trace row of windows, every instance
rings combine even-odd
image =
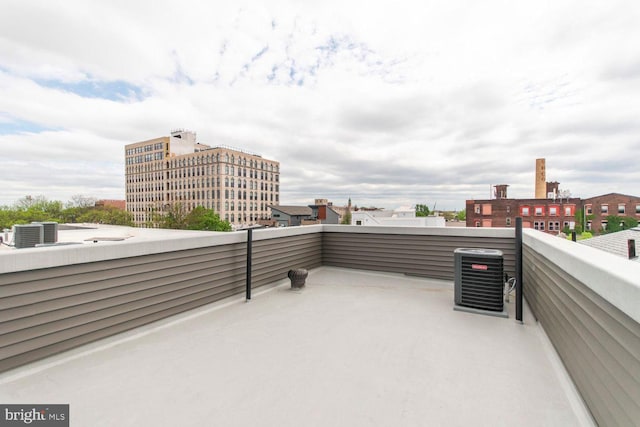
[[[174,178],[211,175],[211,174],[220,175],[224,170],[224,175],[236,175],[236,170],[234,166],[225,165],[223,170],[220,165],[205,166],[186,168],[178,168],[172,169],[167,172],[167,178]],[[249,168],[249,173],[247,173],[247,168],[239,168],[237,170],[237,177],[245,177],[271,181],[279,181],[279,175],[267,172],[259,172]]]
[[[129,149],[126,150],[126,155],[128,156],[140,153],[152,151],[163,150],[164,148],[164,143],[160,142],[160,143],[151,144],[147,144],[147,145]]]
[[[221,190],[210,191],[179,191],[166,193],[166,201],[205,199],[221,199]],[[233,200],[241,200],[279,202],[279,195],[271,193],[270,194],[241,191],[237,191],[237,199],[235,190],[224,190],[224,199]],[[137,194],[129,190],[125,199],[129,202],[160,201],[164,200],[162,193],[147,191],[141,191]]]
[[[221,209],[221,206],[224,206],[224,211],[238,211],[261,212],[265,212],[269,209],[269,205],[265,203],[243,202],[225,201],[223,205],[222,205],[220,200],[215,201],[215,209],[218,213]],[[130,201],[129,211],[134,212],[142,212],[154,210],[154,207],[146,204],[137,204]],[[208,201],[205,203],[198,203],[198,205],[214,206],[213,202]],[[212,206],[210,209],[214,209]]]
[[[559,216],[562,214],[565,216],[575,216],[575,206],[571,205],[559,206],[561,205],[537,206],[525,206],[519,206],[521,216],[544,216],[548,214],[550,216]],[[492,204],[477,204],[473,206],[475,214],[490,215],[492,214]],[[621,203],[617,205],[617,214],[623,215],[627,214],[627,207],[625,203]],[[600,207],[600,213],[604,215],[609,215],[609,204],[602,204]],[[593,208],[591,204],[585,204],[585,210],[587,215],[593,215]],[[635,214],[640,216],[640,204],[635,204]],[[510,213],[510,206],[506,206],[507,215]]]
[[[549,231],[561,231],[560,225],[560,221],[533,221],[533,228],[537,230],[544,231],[547,225]],[[481,221],[475,221],[475,227],[492,227],[492,219],[486,219]],[[568,221],[562,221],[562,228],[567,228],[571,226],[571,223]],[[506,226],[512,226],[512,220],[509,216],[506,219]],[[523,226],[528,227],[532,224],[529,222],[523,224]]]
[[[564,216],[575,216],[575,205],[567,205],[563,207],[559,205],[550,205],[548,208],[548,216],[560,216],[561,212],[564,212]],[[521,216],[529,216],[533,215],[538,216],[544,216],[547,211],[547,206],[534,206],[532,207],[524,205],[519,207]],[[482,205],[478,204],[474,206],[474,212],[477,214],[488,215],[492,215],[492,205],[487,203]],[[506,210],[507,214],[511,213],[511,207],[506,205]]]
[[[176,159],[166,162],[166,169],[164,162],[156,162],[165,158],[164,152],[157,152],[126,157],[127,173],[140,173],[155,170],[171,169],[178,170],[186,170],[194,176],[201,173],[204,174],[205,169],[210,172],[216,170],[219,174],[222,169],[220,164],[216,165],[215,159],[198,157],[185,159]],[[247,169],[246,161],[242,164],[238,163],[237,169],[232,163],[224,167],[225,174],[235,175],[237,171],[238,176],[247,176],[264,179],[278,180],[279,165],[262,162],[252,161]],[[205,166],[210,163],[212,166]]]
[[[207,188],[213,186],[220,187],[222,182],[221,177],[206,178],[181,180],[177,181],[171,181],[167,183],[168,189],[197,188]],[[126,179],[127,184],[142,183],[152,183],[156,188],[164,186],[162,176],[160,173],[148,173],[150,174],[127,176]],[[268,183],[266,182],[260,182],[259,190],[264,191],[279,191],[279,184]],[[224,187],[236,188],[236,179],[232,178],[224,177]],[[237,179],[237,188],[247,188],[247,179]],[[258,190],[258,182],[249,180],[249,189],[254,190]],[[151,187],[142,187],[146,189]]]
[[[168,170],[166,174],[166,179],[172,179],[188,177],[215,175],[220,175],[224,170],[224,175],[236,176],[236,169],[232,166],[225,166],[223,170],[220,166],[214,166],[205,166],[186,168],[180,168]],[[158,162],[153,163],[151,168],[141,168],[134,163],[142,163],[154,159],[148,159],[139,156],[135,157],[127,158],[127,165],[134,165],[127,168],[126,174],[128,177],[135,176],[138,174],[152,172],[156,170],[162,170]],[[279,182],[279,175],[269,172],[255,171],[250,168],[248,174],[246,168],[237,168],[237,177],[248,177],[252,179],[258,179]]]
[[[258,196],[262,200],[267,198],[270,193],[273,198],[274,189],[273,185],[267,186],[266,184],[260,186],[260,191],[256,190],[250,190],[248,194],[246,190],[242,190],[242,186],[238,185],[238,198],[247,199],[247,194],[250,200],[258,200]],[[155,191],[165,191],[165,184],[155,182],[143,184],[128,184],[126,190],[127,195],[134,193],[143,193]],[[193,182],[189,181],[185,183],[181,181],[179,182],[171,182],[167,184],[166,189],[172,191],[198,189],[207,189],[211,186],[205,186],[203,181],[202,185],[198,182]],[[225,198],[234,198],[235,191],[233,185],[231,190],[225,188]],[[212,190],[211,191],[212,196],[216,191],[219,199],[221,190]],[[275,193],[279,193],[279,186],[275,185]]]
[[[561,231],[560,225],[560,221],[548,221],[548,230],[551,231]],[[534,225],[533,228],[537,230],[544,231],[545,231],[545,222],[543,221],[534,221]],[[563,223],[563,228],[568,228],[570,227],[570,223],[566,221],[564,222]]]
[[[158,171],[162,171],[164,170],[163,166],[163,162],[158,161],[154,161],[154,162],[134,164],[127,162],[126,171],[126,175],[144,173]]]
[[[227,153],[223,154],[217,153],[218,154],[205,156],[201,155],[192,157],[176,159],[171,160],[169,168],[180,168],[205,164],[220,163],[229,163],[233,165],[236,164],[235,156]],[[256,160],[250,159],[248,163],[246,158],[238,157],[237,165],[265,171],[278,172],[279,165],[275,164],[269,163],[263,161],[259,162]]]
[[[554,205],[550,205],[548,208],[548,216],[559,216],[562,212],[564,216],[569,217],[573,217],[575,214],[575,205],[570,205],[562,207]],[[535,216],[544,216],[547,211],[544,206],[535,206],[532,208],[528,206],[520,206],[520,215],[524,217],[525,216],[531,216],[532,214]]]
[[[162,160],[163,158],[163,154],[162,152],[158,152],[156,153],[149,153],[144,155],[140,155],[133,157],[127,157],[126,159],[126,163],[127,165],[131,165],[140,163],[149,162],[156,160]]]
[[[617,207],[617,214],[626,214],[626,203],[619,203]],[[609,215],[609,204],[600,204],[600,213],[605,215]],[[586,204],[585,207],[586,214],[589,215],[593,214],[593,208],[591,204]],[[640,215],[640,204],[635,204],[635,214]]]

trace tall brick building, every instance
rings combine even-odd
[[[165,213],[173,205],[179,204],[188,213],[198,205],[213,210],[222,218],[237,226],[250,225],[269,220],[271,215],[270,205],[279,205],[279,162],[266,159],[257,154],[224,146],[211,147],[197,142],[195,132],[176,130],[167,136],[125,145],[126,209],[133,214],[137,226],[152,226],[157,213]]]

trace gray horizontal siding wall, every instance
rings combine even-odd
[[[523,285],[525,298],[553,344],[597,423],[609,426],[615,425],[624,426],[637,425],[640,420],[640,324],[559,266],[556,258],[551,259],[525,245],[523,249]],[[623,286],[611,275],[609,286]],[[593,255],[598,256],[597,250]]]
[[[244,292],[246,275],[246,243],[236,243],[154,254],[1,274],[0,279],[0,372],[115,334]],[[288,270],[295,267],[312,268],[321,265],[321,233],[314,233],[269,239],[255,240],[253,247],[252,285],[256,287],[284,279]]]
[[[454,249],[459,248],[480,248],[497,249],[503,251],[505,272],[513,277],[515,269],[515,243],[513,237],[493,237],[466,235],[426,235],[382,233],[342,232],[323,232],[322,257],[323,265],[350,268],[401,273],[454,281]]]
[[[287,278],[287,273],[290,269],[297,268],[311,269],[322,266],[322,237],[320,232],[270,239],[258,240],[254,241],[252,251],[252,286],[256,287],[273,283]]]

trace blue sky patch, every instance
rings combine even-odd
[[[29,121],[10,118],[0,113],[0,135],[7,135],[27,133],[38,133],[51,130],[56,130],[56,129],[40,125]]]
[[[58,80],[39,79],[35,81],[41,86],[70,92],[85,98],[97,98],[106,99],[114,101],[140,100],[144,98],[144,93],[142,88],[123,81],[102,81],[88,80],[77,82],[65,82]]]

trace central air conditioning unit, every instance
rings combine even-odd
[[[455,277],[455,303],[454,310],[465,311],[502,317],[508,317],[504,304],[504,291],[503,254],[500,250],[472,248],[459,248],[454,251]]]
[[[58,222],[32,222],[32,224],[39,224],[43,226],[43,243],[45,244],[52,243],[56,243],[58,240]]]
[[[44,239],[44,227],[40,224],[26,224],[24,225],[14,225],[14,244],[16,249],[25,248],[32,248],[39,244],[42,244]]]

